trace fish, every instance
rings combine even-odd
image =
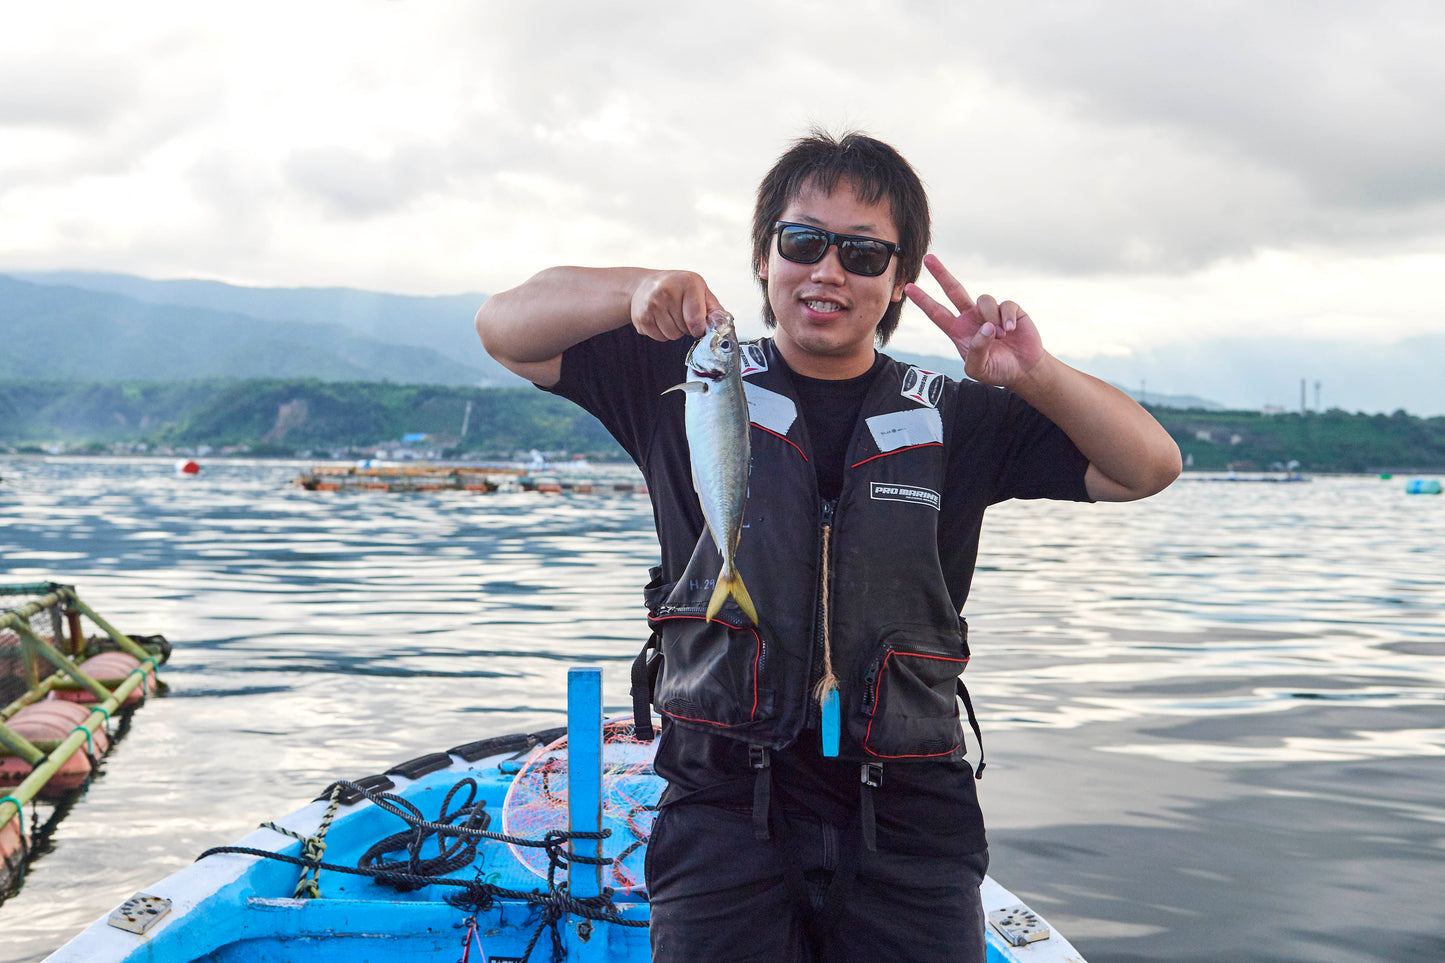
[[[742,532],[750,469],[749,415],[742,377],[742,355],[731,314],[718,308],[707,316],[708,333],[696,342],[686,355],[686,381],[662,392],[681,391],[685,394],[685,424],[693,481],[709,531],[722,556],[722,567],[705,613],[711,623],[730,596],[756,626],[759,617],[735,564]]]

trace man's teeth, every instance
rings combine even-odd
[[[840,306],[834,302],[821,300],[806,300],[804,305],[815,311],[825,313],[840,310]]]

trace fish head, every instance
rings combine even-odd
[[[720,309],[712,312],[707,319],[708,331],[688,352],[686,363],[690,377],[699,380],[719,381],[729,376],[732,371],[738,369],[740,364],[740,347],[735,330],[733,316]]]

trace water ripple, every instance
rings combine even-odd
[[[1180,484],[1141,505],[1003,504],[990,512],[968,611],[973,659],[965,676],[987,733],[989,774],[979,788],[990,823],[995,872],[1097,960],[1386,960],[1438,956],[1438,894],[1445,891],[1445,570],[1445,500],[1404,495],[1402,483],[1342,477],[1302,485]],[[400,760],[483,736],[559,724],[568,665],[600,664],[612,712],[628,712],[628,664],[646,636],[639,590],[658,554],[647,499],[631,495],[312,493],[288,484],[302,465],[216,461],[196,479],[178,479],[165,460],[0,459],[0,560],[10,581],[62,579],[120,627],[172,638],[168,696],[145,707],[16,897],[0,908],[7,939],[0,961],[35,960],[91,918],[193,856],[307,800],[332,779],[381,770]],[[1404,924],[1362,942],[1363,921],[1389,913]]]

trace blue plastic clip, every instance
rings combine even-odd
[[[821,719],[822,755],[831,758],[839,756],[841,735],[841,714],[839,693],[837,689],[831,689],[823,697],[821,707],[822,712]]]

